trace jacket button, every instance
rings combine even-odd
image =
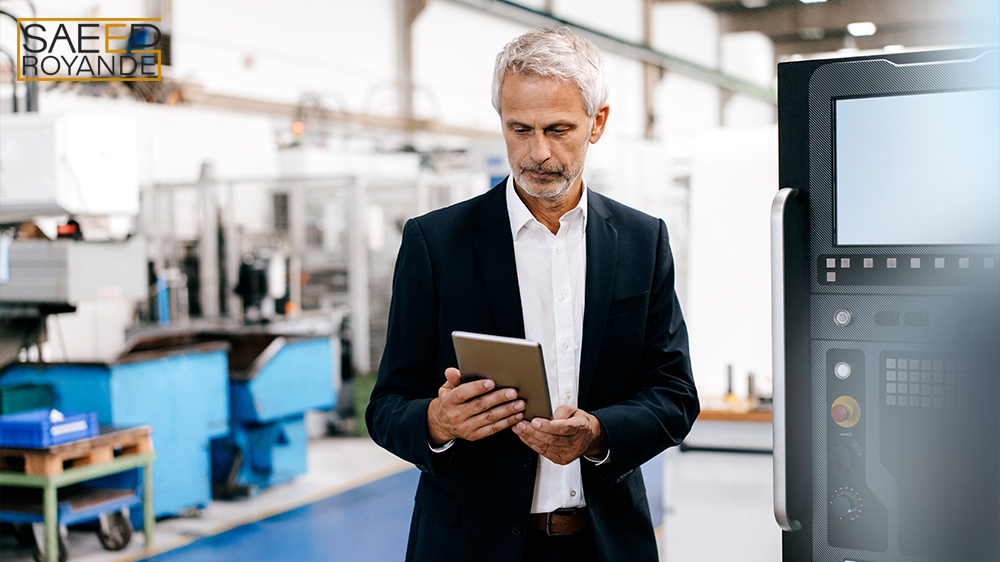
[[[522,530],[521,526],[518,524],[514,524],[511,528],[511,533],[516,536],[518,536],[521,534]]]
[[[525,467],[530,468],[532,467],[533,463],[533,459],[530,457],[526,457],[523,463]]]

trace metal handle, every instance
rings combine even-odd
[[[776,521],[782,530],[790,532],[800,530],[802,526],[800,522],[789,517],[787,507],[786,423],[785,392],[785,312],[784,301],[785,297],[784,284],[785,275],[784,266],[784,216],[787,202],[799,192],[796,188],[781,188],[772,202],[770,218],[771,238],[771,276],[772,343],[773,407],[773,458],[774,512]]]

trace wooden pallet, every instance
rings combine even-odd
[[[70,442],[43,449],[7,448],[0,448],[0,471],[21,473],[28,475],[50,476],[60,474],[66,469],[109,462],[117,457],[147,453],[153,451],[149,425],[135,428],[101,428],[101,434],[94,437]]]

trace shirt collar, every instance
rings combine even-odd
[[[515,190],[513,176],[509,175],[505,186],[507,207],[513,239],[516,240],[520,231],[530,223],[536,220],[524,203],[517,194]],[[582,218],[583,231],[586,231],[588,212],[588,190],[584,178],[582,194],[577,206],[566,213],[560,220],[573,220],[578,212]]]

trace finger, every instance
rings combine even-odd
[[[484,438],[509,428],[523,419],[523,413],[517,412],[512,415],[505,417],[487,425],[481,427],[473,432],[471,436],[473,440]]]
[[[521,400],[515,401],[506,401],[487,410],[473,417],[471,421],[475,424],[481,426],[489,426],[497,422],[513,416],[520,415],[515,422],[523,418],[523,411],[526,404]]]
[[[495,382],[489,379],[484,379],[460,384],[451,391],[448,396],[448,401],[453,404],[461,404],[469,401],[479,396],[491,391],[495,388]]]
[[[521,439],[527,446],[540,455],[559,465],[564,465],[576,459],[579,455],[575,453],[573,448],[553,445],[537,439],[527,434],[530,429],[530,424],[526,431],[522,431],[518,434]],[[514,426],[514,432],[518,431],[520,423]]]
[[[512,401],[517,398],[517,390],[509,388],[507,389],[500,389],[484,394],[479,395],[474,398],[467,404],[471,409],[470,416],[485,412],[495,407]]]
[[[583,413],[578,409],[573,417],[566,419],[556,419],[551,421],[537,418],[531,422],[535,429],[550,434],[564,436],[573,436],[588,428],[586,418],[576,414]]]
[[[543,431],[534,426],[534,420],[530,423],[524,422],[518,423],[515,427],[515,433],[517,433],[527,442],[535,443],[541,446],[558,446],[567,439],[562,436]]]

